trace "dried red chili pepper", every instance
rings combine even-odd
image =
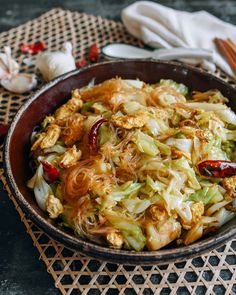
[[[89,132],[88,137],[88,141],[90,148],[91,151],[95,151],[97,150],[98,140],[98,135],[99,129],[104,122],[107,122],[107,119],[103,118],[101,118],[93,124]]]
[[[76,62],[76,67],[78,68],[82,68],[87,65],[87,61],[85,59],[81,59]]]
[[[216,177],[220,178],[229,177],[235,175],[236,175],[236,163],[228,161],[220,160],[208,160],[198,164],[198,168],[201,175],[211,177]]]
[[[50,163],[45,161],[41,161],[41,163],[43,167],[43,176],[45,180],[49,183],[53,183],[55,181],[59,178],[59,172],[57,168],[55,167]]]
[[[20,45],[20,49],[22,53],[37,54],[39,52],[44,51],[42,50],[46,49],[46,44],[44,42],[40,41],[32,44],[22,44]]]
[[[1,143],[3,142],[6,135],[10,126],[9,124],[4,124],[0,125],[0,143]]]
[[[88,57],[89,61],[94,62],[96,62],[98,60],[100,52],[99,51],[98,47],[96,43],[94,43],[90,48],[88,55]]]

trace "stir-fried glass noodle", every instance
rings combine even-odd
[[[80,236],[109,247],[136,250],[157,250],[171,243],[187,245],[220,227],[235,216],[236,208],[235,198],[236,194],[236,155],[235,149],[236,133],[236,114],[226,105],[227,99],[217,90],[210,90],[206,92],[189,92],[188,88],[171,80],[162,80],[152,86],[138,80],[125,80],[115,78],[98,85],[91,85],[72,92],[72,97],[53,114],[46,117],[42,123],[40,131],[32,133],[31,155],[36,169],[28,185],[33,190],[38,206],[61,226],[69,227]]]

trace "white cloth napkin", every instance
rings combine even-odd
[[[192,13],[175,10],[153,2],[147,1],[139,1],[129,6],[122,11],[122,20],[129,33],[142,40],[146,44],[154,48],[164,48],[183,47],[202,48],[214,50],[214,64],[207,61],[203,61],[203,66],[214,71],[216,65],[222,69],[226,73],[232,77],[236,78],[236,77],[228,64],[221,56],[218,52],[216,47],[213,41],[215,37],[224,39],[229,38],[236,41],[236,27],[219,19],[205,11],[201,11]],[[193,63],[199,63],[199,60],[187,60]]]

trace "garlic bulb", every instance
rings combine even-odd
[[[51,52],[44,52],[39,55],[36,61],[36,66],[39,70],[43,76],[43,78],[47,81],[51,80],[63,74],[75,69],[76,68],[75,63],[75,61],[72,55],[72,44],[69,42],[63,43],[63,47],[61,51]]]
[[[21,94],[25,92],[29,91],[36,87],[37,83],[36,76],[33,74],[28,74],[20,73],[10,78],[12,79],[5,79],[0,81],[0,84],[6,89],[12,92]]]
[[[32,74],[19,73],[19,65],[11,56],[11,48],[9,47],[5,47],[3,53],[0,53],[0,85],[1,85],[6,89],[12,92],[17,93],[23,93],[31,90],[32,89],[36,87],[37,83],[36,76]]]

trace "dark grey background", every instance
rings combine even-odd
[[[18,215],[3,189],[2,185],[0,185],[0,295],[49,295],[60,294],[55,288],[53,280],[47,272],[43,262],[38,260],[39,255],[37,251],[33,246],[30,237],[26,234],[24,226],[21,222]],[[111,1],[107,0],[57,0],[48,1],[46,0],[0,0],[0,32],[5,31],[38,16],[51,8],[60,7],[71,10],[80,11],[112,19],[119,20],[121,10],[128,5],[136,1],[128,0]],[[236,24],[236,0],[192,0],[163,0],[161,1],[154,1],[175,8],[189,11],[206,10],[225,21]],[[218,288],[217,294],[224,294],[221,288]],[[184,295],[189,293],[180,293]]]

